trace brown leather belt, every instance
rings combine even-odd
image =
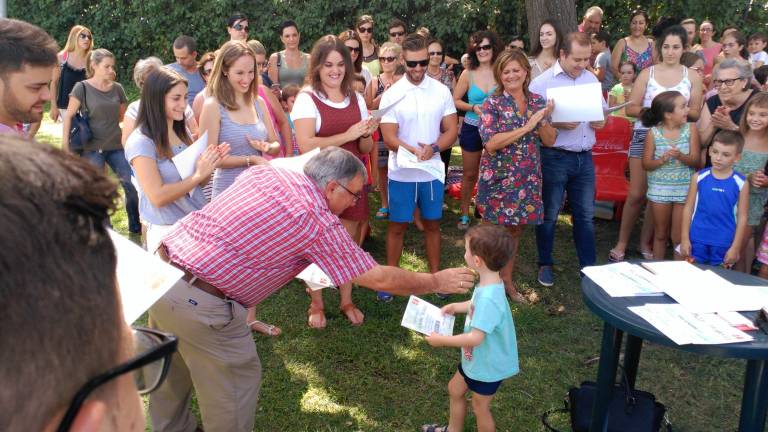
[[[226,298],[225,294],[213,285],[198,278],[182,266],[172,261],[168,256],[166,247],[161,244],[157,251],[157,254],[162,260],[184,272],[183,280],[187,282],[192,286],[212,295],[222,299]]]

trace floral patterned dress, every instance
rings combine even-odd
[[[543,216],[542,199],[542,178],[539,154],[540,140],[536,131],[521,137],[515,142],[499,150],[493,155],[483,151],[480,163],[477,203],[484,220],[503,226],[530,224],[540,224]],[[545,108],[546,100],[537,94],[530,94],[525,115],[519,110],[513,97],[505,93],[488,97],[482,107],[482,115],[479,131],[484,145],[497,133],[509,132],[524,126],[535,112]]]

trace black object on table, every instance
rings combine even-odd
[[[597,382],[597,392],[589,432],[606,432],[608,423],[608,406],[615,381],[623,335],[627,332],[624,365],[630,386],[634,388],[643,340],[694,353],[747,360],[738,432],[758,432],[764,430],[768,405],[768,335],[760,331],[747,332],[755,338],[752,342],[715,345],[678,345],[641,317],[627,308],[634,306],[639,306],[650,303],[661,304],[676,303],[670,296],[612,297],[586,275],[581,282],[583,299],[588,308],[604,322]],[[703,269],[710,269],[731,283],[742,285],[759,285],[768,286],[768,281],[747,274],[710,266],[696,265]],[[743,313],[749,319],[754,319],[756,312]]]

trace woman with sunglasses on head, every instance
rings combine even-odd
[[[369,118],[364,97],[353,90],[354,71],[350,54],[343,42],[333,35],[326,35],[317,41],[312,50],[310,66],[309,83],[296,97],[291,116],[294,122],[297,142],[302,154],[317,148],[332,147],[341,147],[353,153],[360,159],[374,148],[371,135],[378,125]],[[368,202],[366,193],[353,194],[347,190],[349,194],[354,195],[354,204],[338,216],[354,242],[361,243],[361,228],[368,219]],[[365,316],[352,302],[352,283],[346,283],[340,286],[340,308],[353,325],[361,325]],[[308,311],[308,325],[313,328],[324,328],[326,324],[322,290],[308,290],[311,298],[311,304]],[[342,190],[347,187],[339,183]]]
[[[539,27],[539,37],[534,39],[532,43],[532,48],[529,57],[529,62],[531,66],[531,80],[552,66],[560,55],[560,47],[563,38],[563,34],[557,22],[553,19],[547,19],[542,22]]]
[[[469,55],[470,67],[462,72],[453,92],[454,103],[457,109],[466,111],[459,136],[459,141],[462,151],[462,158],[463,172],[461,184],[461,201],[460,206],[461,214],[458,224],[458,229],[463,230],[468,229],[470,223],[469,212],[470,202],[478,177],[479,164],[483,148],[482,141],[478,129],[480,123],[481,107],[487,98],[496,88],[496,83],[493,72],[493,64],[498,56],[503,50],[500,40],[494,32],[486,31],[480,31],[471,35],[467,49]],[[468,102],[461,100],[466,94]]]
[[[428,46],[429,64],[427,68],[427,75],[445,85],[452,94],[456,84],[456,79],[454,74],[444,63],[446,55],[444,51],[443,44],[439,39],[429,39]],[[447,176],[448,170],[450,163],[452,148],[441,151],[441,158],[445,166],[445,175]]]
[[[303,87],[305,83],[309,62],[309,54],[299,51],[300,38],[300,34],[296,23],[290,19],[282,23],[279,28],[280,38],[284,46],[284,50],[279,52],[274,53],[270,56],[268,74],[272,82],[272,87],[278,87],[281,89],[291,84],[297,85]]]
[[[50,88],[50,93],[56,100],[51,102],[50,116],[53,121],[58,121],[60,116],[60,110],[66,110],[72,89],[76,83],[86,79],[86,65],[88,56],[93,46],[93,35],[89,29],[80,25],[76,25],[70,30],[65,47],[58,55],[60,67],[54,68]]]
[[[372,76],[368,69],[362,66],[363,59],[362,56],[362,41],[358,33],[353,30],[346,30],[338,36],[348,49],[350,53],[355,73],[360,75],[364,78],[366,89],[371,82]]]
[[[371,85],[367,86],[365,97],[366,103],[369,109],[379,109],[382,94],[404,75],[398,71],[402,66],[400,59],[402,49],[400,45],[393,42],[385,42],[379,49],[380,57],[381,73],[372,79]],[[385,220],[389,218],[387,172],[389,152],[379,130],[379,139],[376,145],[376,156],[373,160],[377,170],[374,176],[380,196],[381,206],[374,216],[378,220]]]
[[[248,19],[245,14],[239,12],[235,12],[228,18],[227,23],[227,31],[230,37],[230,40],[239,40],[244,42],[248,39],[249,28]]]
[[[362,42],[362,51],[363,67],[367,69],[372,76],[378,76],[381,71],[381,66],[378,59],[379,53],[379,48],[373,37],[374,23],[372,16],[368,15],[363,15],[357,18],[355,26]]]
[[[203,103],[208,95],[207,92],[207,87],[215,60],[215,56],[214,52],[207,52],[202,55],[198,61],[198,70],[202,78],[206,85],[196,96],[191,107],[194,113],[195,120],[199,123],[200,117],[202,111]]]

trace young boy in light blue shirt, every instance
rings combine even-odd
[[[446,336],[435,333],[425,338],[429,344],[436,347],[442,346],[461,347],[461,363],[448,385],[450,400],[450,417],[448,425],[442,426],[435,424],[424,425],[421,431],[436,432],[459,431],[463,429],[467,406],[466,393],[471,390],[472,407],[477,421],[477,430],[481,432],[496,430],[490,407],[493,397],[503,380],[519,373],[518,355],[514,322],[499,272],[510,260],[514,252],[513,238],[505,228],[494,225],[478,225],[468,230],[465,236],[465,257],[468,267],[478,272],[479,280],[470,301],[448,304],[441,309],[444,314],[467,313],[463,334]]]

